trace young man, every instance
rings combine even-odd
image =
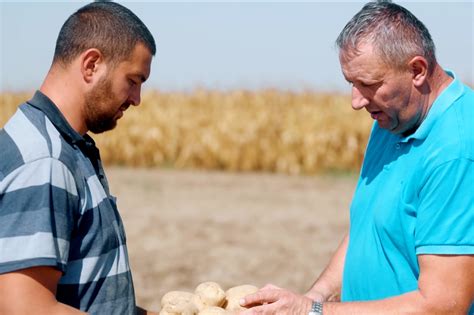
[[[0,231],[0,314],[96,314],[141,314],[147,312],[135,306],[135,297],[122,222],[115,203],[115,198],[110,194],[98,151],[87,132],[100,133],[114,128],[130,105],[139,106],[142,83],[149,77],[152,57],[156,50],[153,36],[139,18],[125,7],[113,2],[96,2],[84,6],[67,19],[58,36],[53,63],[41,87],[30,100],[21,106],[0,132],[0,145],[2,152],[0,163],[0,220],[2,224]]]
[[[352,86],[352,106],[355,110],[366,109],[375,121],[351,207],[350,230],[326,268],[305,297],[270,285],[243,300],[242,304],[250,306],[268,303],[250,309],[242,314],[366,314],[467,314],[474,300],[474,122],[474,91],[460,82],[453,73],[443,70],[436,61],[434,44],[428,31],[422,23],[405,8],[389,2],[372,2],[365,5],[346,26],[337,39],[340,61],[344,77]]]

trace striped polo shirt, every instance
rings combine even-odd
[[[135,297],[126,244],[126,239],[121,219],[116,206],[116,199],[110,193],[98,151],[92,139],[88,135],[82,136],[72,129],[54,103],[38,90],[31,100],[22,104],[0,132],[0,274],[36,266],[52,266],[63,272],[57,288],[57,300],[92,314],[135,314]]]

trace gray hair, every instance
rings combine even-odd
[[[429,32],[422,22],[417,19],[413,14],[406,9],[389,1],[368,2],[346,25],[336,40],[337,47],[346,54],[357,56],[358,52],[358,48],[361,43],[367,43],[372,44],[376,52],[386,64],[393,66],[391,67],[402,69],[406,67],[406,62],[416,56],[422,56],[428,61],[428,71],[431,72],[436,64],[435,47]]]

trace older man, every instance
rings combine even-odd
[[[110,194],[98,151],[87,132],[99,133],[114,128],[118,120],[131,105],[137,106],[140,102],[141,85],[150,75],[151,61],[156,49],[153,37],[141,20],[127,8],[113,2],[94,2],[83,7],[69,17],[62,27],[57,40],[53,63],[41,87],[29,101],[23,104],[0,132],[0,223],[0,314],[100,314],[140,314],[146,312],[135,305],[135,298],[123,227],[114,197]]]
[[[406,9],[392,2],[369,2],[349,22],[338,37],[339,56],[343,74],[352,87],[352,106],[355,110],[366,109],[375,121],[366,152],[359,180],[351,206],[350,229],[327,267],[304,297],[271,285],[244,299],[241,304],[248,306],[258,305],[242,314],[467,314],[474,298],[474,91],[460,82],[452,72],[443,70],[436,60],[434,44],[426,27]]]

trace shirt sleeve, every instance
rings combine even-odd
[[[0,184],[0,220],[2,224],[0,231],[0,273],[4,273],[36,266],[53,266],[64,272],[68,258],[70,240],[80,203],[76,184],[72,172],[60,161],[53,158],[42,158],[23,165],[1,179]]]
[[[455,255],[474,254],[474,161],[465,158],[461,158],[446,162],[438,166],[429,174],[428,178],[420,192],[420,203],[418,208],[415,235],[416,254],[451,254]]]

